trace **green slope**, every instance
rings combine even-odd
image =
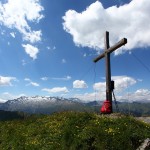
[[[115,116],[104,116],[91,113],[87,113],[83,112],[82,113],[76,112],[61,112],[63,113],[58,113],[51,115],[47,116],[49,115],[32,116],[23,120],[19,120],[0,122],[0,150],[135,150],[140,144],[143,140],[150,137],[150,125],[136,120],[131,117],[123,116],[119,115]]]
[[[0,121],[12,120],[17,119],[23,119],[28,116],[28,115],[22,112],[13,112],[0,110]]]

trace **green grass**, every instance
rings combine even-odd
[[[52,115],[48,115],[34,116],[27,118],[24,120],[19,120],[0,122],[0,150],[135,150],[141,143],[145,139],[150,137],[150,125],[143,122],[138,121],[131,117],[125,116],[120,116],[116,118],[105,116],[101,116],[96,114],[81,112],[83,113],[75,112],[64,112],[62,113],[57,113]]]

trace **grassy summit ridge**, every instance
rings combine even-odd
[[[0,122],[0,149],[3,150],[48,150],[109,150],[135,150],[141,143],[145,139],[150,137],[150,125],[143,122],[138,121],[131,117],[125,116],[108,116],[98,115],[93,113],[77,112],[61,112],[63,113],[58,113],[51,115],[44,115],[38,116],[34,115],[30,117],[23,120],[19,120],[9,121]]]

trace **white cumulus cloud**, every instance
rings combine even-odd
[[[98,101],[104,101],[106,98],[106,82],[97,82],[99,83],[95,83],[93,86],[94,91],[90,93],[79,94],[75,94],[74,97],[76,97],[86,102],[91,101],[97,100]],[[126,76],[113,76],[112,79],[113,80],[115,81],[115,93],[118,94],[119,94],[131,86],[137,83],[137,82],[134,78]],[[125,96],[118,96],[117,94],[117,100],[122,100],[122,98],[126,99],[129,97]],[[132,92],[132,96],[135,97],[133,93]],[[146,90],[145,93],[147,92]],[[144,92],[143,90],[142,92]],[[141,90],[140,91],[141,93]]]
[[[0,76],[0,86],[12,86],[12,81],[16,81],[16,78],[14,77],[12,77]]]
[[[148,0],[133,0],[128,4],[122,5],[118,7],[117,6],[113,6],[108,8],[104,8],[101,2],[97,1],[91,4],[85,11],[81,12],[77,12],[74,10],[68,10],[63,18],[64,22],[63,23],[64,30],[72,35],[74,43],[79,46],[88,47],[96,49],[98,51],[104,48],[104,35],[105,31],[110,31],[110,46],[124,37],[128,39],[127,45],[122,49],[126,50],[130,50],[134,48],[141,47],[146,47],[150,46],[150,21],[149,17],[150,11],[150,1]],[[116,54],[122,53],[122,50],[117,50]]]
[[[93,89],[97,91],[102,91],[102,92],[106,91],[106,83],[104,82],[97,82],[99,83],[95,83],[93,86]]]
[[[45,88],[41,90],[44,91],[45,91],[49,93],[68,93],[70,91],[66,88],[68,87],[56,87],[51,89]]]
[[[135,93],[132,94],[130,94],[130,97],[132,97],[132,99],[133,101],[139,101],[139,100],[142,101],[143,100],[143,101],[150,101],[150,90],[149,89],[138,89],[137,91],[135,91]],[[131,99],[131,98],[130,99]]]
[[[104,101],[106,99],[105,94],[104,92],[93,92],[91,93],[77,94],[74,95],[75,98],[79,98],[81,100],[85,102],[96,101]]]
[[[34,43],[42,40],[41,39],[42,34],[41,30],[39,31],[32,31],[28,33],[25,34],[27,35],[23,38],[27,41],[31,41],[29,42]]]
[[[48,77],[42,77],[41,80],[46,81],[48,80]]]
[[[117,92],[121,92],[131,86],[137,83],[137,80],[131,77],[125,76],[113,76],[112,79],[113,80],[115,81],[115,91]]]
[[[7,92],[5,92],[0,95],[0,99],[4,101],[2,102],[6,102],[8,100],[12,100],[18,98],[22,96],[25,96],[25,94],[21,94],[15,95],[11,93]]]
[[[25,85],[27,86],[31,86],[38,87],[40,86],[38,83],[34,82],[30,79],[28,78],[23,79],[29,83]]]
[[[37,58],[37,54],[39,53],[39,49],[36,47],[29,44],[24,45],[26,44],[22,44],[22,47],[24,47],[26,53],[34,60]]]
[[[139,89],[133,93],[131,93],[129,94],[129,98],[133,100],[131,101],[150,101],[150,90],[148,89]]]
[[[38,83],[34,82],[30,82],[30,85],[37,87],[40,86]]]
[[[14,38],[15,38],[15,34],[16,33],[12,32],[9,34]]]
[[[44,16],[41,13],[44,9],[41,5],[39,0],[7,0],[2,3],[1,1],[0,4],[0,23],[5,26],[11,29],[15,29],[19,31],[22,35],[24,40],[28,41],[32,43],[40,41],[42,35],[41,30],[36,31],[32,30],[30,25],[28,24],[34,22],[34,23],[38,23]]]
[[[138,82],[141,82],[131,77],[127,76],[113,76],[112,79],[113,80],[115,81],[115,92],[117,101],[131,102],[136,101],[145,102],[149,102],[150,100],[150,90],[148,89],[139,89],[135,91],[131,92],[125,91],[128,87],[129,88],[134,85]],[[79,94],[75,94],[74,97],[78,98],[86,102],[97,100],[95,101],[104,101],[106,98],[106,82],[98,82],[100,83],[95,83],[93,86],[94,91],[90,93]]]
[[[136,90],[137,91],[130,93],[132,92],[130,92],[126,94],[121,96],[117,96],[117,98],[119,101],[132,102],[136,101],[139,102],[137,101],[144,102],[150,102],[150,90],[148,89],[140,89]]]
[[[137,82],[134,78],[126,76],[112,76],[112,80],[114,80],[115,84],[115,91],[117,92],[121,92],[131,86],[137,83]],[[106,82],[98,82],[100,83],[95,83],[93,86],[94,90],[99,91],[100,91],[104,92],[106,89]]]
[[[71,76],[65,76],[67,77],[57,78],[56,77],[51,79],[55,80],[62,80],[66,81],[71,80]]]
[[[31,79],[27,78],[23,79],[26,81],[29,81],[30,83]]]
[[[88,87],[85,81],[81,80],[75,80],[73,83],[73,88],[88,88]]]
[[[116,95],[116,97],[117,101],[126,102],[150,102],[150,90],[148,89],[139,89],[131,93],[124,93],[126,94],[119,96],[121,95]],[[96,100],[97,101],[104,101],[106,99],[106,95],[105,92],[99,91],[98,92],[96,91],[92,93],[76,94],[73,96],[80,99],[83,101],[87,102]]]

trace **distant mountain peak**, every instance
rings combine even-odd
[[[80,110],[80,107],[83,107],[81,102],[77,102],[80,100],[72,98],[68,99],[61,97],[55,97],[45,96],[41,96],[35,95],[37,96],[22,96],[18,98],[11,100],[9,100],[5,103],[0,106],[1,111],[2,110],[13,111],[20,111],[32,113],[39,113],[56,112],[60,110],[69,110],[73,109],[74,110],[79,108]]]

